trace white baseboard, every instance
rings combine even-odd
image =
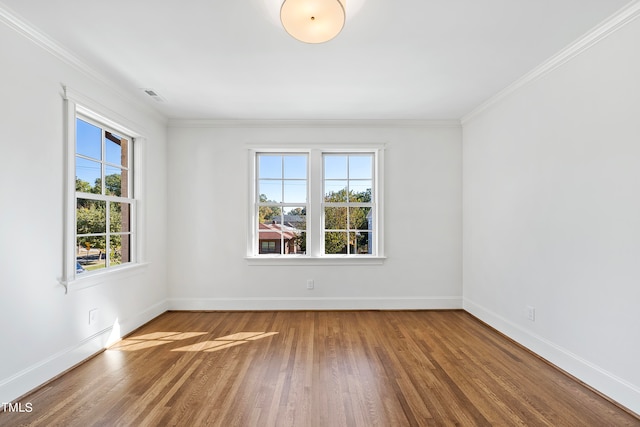
[[[30,392],[53,378],[101,351],[115,338],[111,335],[121,336],[126,334],[163,313],[167,310],[167,301],[162,301],[127,319],[119,319],[116,326],[110,326],[86,338],[75,345],[68,347],[33,365],[7,378],[0,381],[0,402],[11,402]]]
[[[266,297],[258,298],[174,298],[168,300],[169,310],[301,310],[365,310],[369,309],[376,310],[447,309],[462,309],[462,297],[449,296],[451,297],[427,297],[385,298],[340,297],[290,298],[283,297],[270,298]]]
[[[464,298],[463,305],[464,310],[476,317],[553,364],[637,414],[640,414],[640,389],[632,384],[595,365],[562,347],[530,331],[470,300]]]
[[[43,384],[58,375],[84,360],[90,357],[103,349],[112,331],[113,327],[109,327],[87,338],[76,345],[65,349],[21,371],[6,379],[0,381],[0,402],[11,402]]]

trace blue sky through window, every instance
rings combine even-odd
[[[265,195],[268,201],[282,203],[298,203],[307,201],[307,154],[292,154],[288,155],[263,153],[258,156],[258,194]],[[336,193],[347,188],[354,193],[362,193],[373,187],[373,154],[328,154],[324,156],[324,166],[325,194]]]
[[[81,119],[76,119],[76,154],[95,159],[94,161],[76,156],[76,178],[89,183],[93,186],[96,180],[101,177],[102,143],[102,129]],[[123,147],[119,144],[105,138],[105,146],[106,162],[121,165],[123,159],[122,154],[123,149],[128,149],[127,146]],[[119,167],[107,166],[105,173],[107,175],[116,174],[121,175],[122,171]],[[111,134],[116,138],[120,140],[123,138],[115,134]]]
[[[293,155],[282,155],[260,154],[258,158],[259,160],[259,194],[264,194],[268,201],[290,203],[307,203],[307,154]]]
[[[85,156],[98,160],[101,160],[101,142],[102,134],[101,129],[80,119],[76,119],[76,153]]]
[[[350,179],[372,179],[373,161],[373,156],[370,154],[351,154],[347,155],[339,154],[326,154],[324,157],[324,179],[339,179],[343,180]]]
[[[76,157],[76,178],[86,182],[93,186],[97,178],[101,178],[101,166],[100,162],[102,155],[102,133],[101,129],[91,124],[77,118],[76,123],[76,153],[96,160],[98,161],[91,161],[80,157]]]
[[[362,193],[372,188],[373,180],[373,154],[325,154],[324,159],[324,189],[325,197],[334,197],[333,201],[340,201],[345,202],[348,200],[335,200],[335,194],[342,190],[349,189],[349,194],[358,193]]]

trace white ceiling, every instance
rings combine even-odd
[[[304,44],[289,37],[277,22],[278,0],[0,0],[11,13],[41,31],[72,52],[93,69],[170,118],[201,119],[458,119],[597,25],[629,2],[625,0],[347,0],[346,10],[360,8],[348,20],[342,33],[328,43],[317,45]],[[162,104],[150,99],[140,88],[151,88],[166,100]]]

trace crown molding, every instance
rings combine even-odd
[[[367,120],[227,120],[205,119],[169,119],[168,126],[176,128],[315,128],[319,127],[330,128],[381,128],[385,127],[408,128],[461,128],[460,120],[375,120],[371,119]]]
[[[143,108],[156,119],[166,123],[167,118],[159,112],[128,93],[119,85],[98,71],[88,65],[72,52],[43,32],[38,29],[0,1],[0,22],[5,24],[9,28],[13,30],[50,54],[93,80],[113,90],[122,98],[130,102],[134,102]]]
[[[463,126],[519,89],[531,83],[540,79],[555,70],[625,26],[640,16],[640,0],[634,0],[610,17],[605,20],[581,37],[514,82],[462,117],[460,121]]]
[[[108,83],[105,78],[90,68],[76,56],[68,50],[32,25],[2,3],[0,3],[0,21],[4,24],[46,51],[75,68],[87,74],[92,74],[93,77],[106,84]]]

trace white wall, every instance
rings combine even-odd
[[[2,330],[0,349],[0,402],[9,402],[99,350],[117,322],[121,333],[127,332],[164,311],[167,291],[165,274],[166,182],[166,126],[163,120],[145,108],[121,97],[112,89],[70,66],[5,25],[0,25],[1,76],[0,81],[0,163],[0,207],[0,323]],[[62,83],[140,125],[147,137],[146,186],[148,191],[143,203],[147,213],[147,259],[151,264],[141,274],[122,280],[109,280],[87,289],[66,291],[57,281],[62,274],[63,176],[64,157]],[[88,312],[99,308],[97,324],[88,326]]]
[[[175,123],[169,130],[169,169],[170,221],[169,259],[170,307],[178,309],[381,308],[461,308],[461,130],[459,126],[388,126],[326,125],[257,126],[242,123],[238,126],[224,126]],[[246,232],[248,201],[248,143],[309,143],[385,143],[385,242],[387,259],[383,265],[353,266],[249,266],[246,258]],[[315,290],[306,290],[306,279],[315,279]]]
[[[554,363],[638,413],[640,407],[640,171],[640,19],[636,19],[555,70],[513,92],[465,123],[463,131],[463,246],[464,308]],[[527,320],[527,306],[535,307],[535,322]]]

